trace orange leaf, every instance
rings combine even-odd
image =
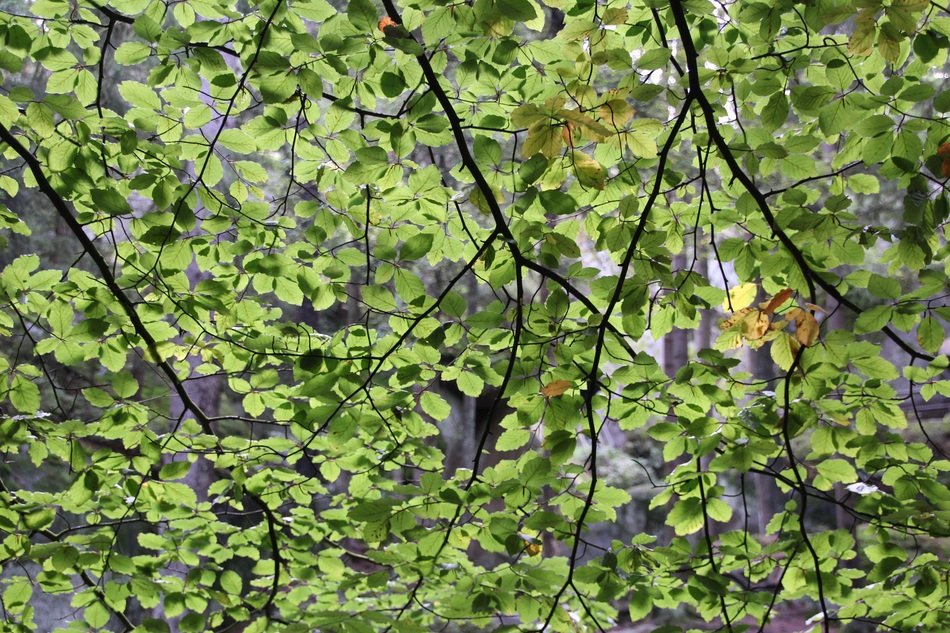
[[[546,397],[553,397],[560,396],[573,386],[572,381],[562,380],[556,380],[544,385],[541,390],[542,395]]]
[[[573,125],[569,122],[565,122],[562,128],[561,133],[562,139],[568,147],[573,147],[572,135],[573,133]]]
[[[763,312],[768,315],[770,315],[788,299],[795,292],[790,288],[785,288],[785,289],[776,294],[768,303]]]
[[[939,146],[937,150],[936,155],[943,158],[950,157],[950,142],[945,142]]]
[[[389,16],[385,16],[379,20],[378,25],[378,30],[385,32],[386,27],[391,27],[398,26],[398,23]]]

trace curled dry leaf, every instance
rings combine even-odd
[[[543,386],[540,393],[546,397],[556,397],[561,395],[573,386],[573,382],[566,380],[555,380]]]
[[[385,32],[387,27],[393,27],[398,26],[398,23],[389,16],[383,16],[379,21],[377,26],[379,30]]]

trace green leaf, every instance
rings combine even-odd
[[[83,617],[86,623],[91,627],[95,629],[103,627],[108,623],[111,615],[105,606],[99,602],[95,602],[84,609]]]
[[[787,334],[781,333],[776,339],[772,341],[770,348],[770,354],[773,360],[780,369],[784,371],[791,369],[793,363],[799,347],[797,341]]]
[[[227,129],[222,131],[217,141],[226,148],[232,151],[243,154],[249,154],[257,149],[254,139],[244,132],[237,129]]]
[[[700,499],[696,498],[686,498],[676,502],[667,517],[665,523],[674,528],[675,533],[680,536],[691,534],[701,529],[703,525],[703,518],[702,505]]]
[[[407,633],[492,626],[584,630],[625,617],[666,631],[716,628],[725,608],[737,629],[815,598],[816,568],[835,617],[918,631],[949,630],[939,546],[950,520],[941,420],[950,388],[946,347],[950,198],[941,185],[950,174],[949,92],[943,89],[950,20],[925,0],[732,3],[718,14],[702,2],[638,4],[523,0],[456,2],[189,2],[7,2],[0,14],[0,152],[0,347],[1,557],[5,626],[14,631],[53,628],[45,608],[70,596],[71,629],[104,629],[128,619],[138,631],[295,630],[370,633],[396,624]],[[801,499],[786,468],[790,438],[797,468],[817,502],[800,522]],[[832,529],[838,505],[848,506],[848,530]],[[578,537],[583,563],[572,567],[568,554]],[[781,579],[781,590],[742,595]],[[788,559],[806,533],[812,548]],[[905,552],[909,528],[921,551]],[[399,599],[416,586],[418,601]]]
[[[138,82],[132,81],[124,81],[119,84],[118,89],[123,98],[131,105],[156,111],[161,110],[162,105],[160,99],[153,89],[148,86]]]
[[[399,259],[403,261],[414,261],[428,254],[432,247],[433,241],[433,235],[429,233],[417,233],[404,242],[399,252]]]
[[[535,154],[519,166],[518,174],[524,184],[529,185],[538,180],[547,169],[549,164],[548,159],[542,154]]]
[[[888,324],[891,318],[893,308],[888,305],[881,305],[869,309],[862,312],[855,321],[855,330],[860,333],[865,333],[878,331]]]
[[[917,331],[917,341],[925,351],[935,354],[940,350],[946,338],[944,327],[934,318],[928,315],[922,319]]]
[[[463,371],[455,381],[460,391],[464,394],[471,397],[478,397],[482,392],[484,388],[484,381],[480,377],[473,373],[468,371]]]
[[[376,23],[379,17],[376,8],[370,0],[350,0],[347,5],[347,16],[352,25],[359,31],[367,35],[371,33],[376,27]]]
[[[8,396],[11,404],[18,412],[26,414],[32,414],[37,412],[40,406],[40,391],[36,384],[21,374],[17,373],[12,376],[10,380]]]
[[[868,290],[873,294],[878,297],[886,299],[897,299],[901,293],[901,286],[899,280],[890,277],[886,277],[872,273],[868,282]]]
[[[19,117],[19,112],[15,103],[8,97],[4,95],[0,95],[0,124],[10,128]]]
[[[451,408],[442,396],[436,393],[429,391],[421,393],[420,400],[420,405],[425,413],[434,419],[440,421],[446,420],[449,416],[451,412]]]
[[[845,460],[839,459],[829,459],[819,462],[817,466],[818,473],[830,481],[837,483],[852,483],[858,480],[857,474],[853,466]]]
[[[380,83],[381,88],[384,95],[390,98],[393,98],[398,96],[404,92],[406,88],[406,84],[401,75],[384,71],[381,76]]]
[[[163,465],[159,473],[159,478],[164,481],[169,481],[183,478],[188,474],[191,468],[191,463],[187,461],[176,461]]]
[[[496,7],[500,14],[509,19],[519,22],[525,22],[534,19],[537,14],[534,6],[527,0],[497,0]]]
[[[124,215],[133,213],[131,207],[123,196],[113,189],[92,189],[91,196],[96,209],[111,215]]]
[[[784,125],[789,113],[789,106],[788,101],[784,94],[780,92],[773,95],[766,104],[762,111],[762,123],[766,130],[773,131]]]
[[[381,499],[377,500],[369,500],[361,502],[354,508],[350,512],[349,518],[355,521],[363,523],[379,523],[389,518],[392,512],[392,508],[395,503],[389,500]]]
[[[577,203],[572,196],[556,190],[549,190],[547,191],[542,191],[539,195],[540,204],[546,213],[556,215],[565,215],[577,212]]]
[[[151,55],[152,51],[150,46],[141,42],[123,42],[116,50],[114,54],[115,63],[126,66],[132,66],[142,63]]]
[[[651,593],[646,587],[637,587],[632,592],[628,605],[630,621],[637,622],[649,616],[653,608],[653,598]]]
[[[218,579],[222,590],[229,594],[238,596],[242,595],[243,585],[241,577],[235,572],[231,570],[225,570],[220,574]]]

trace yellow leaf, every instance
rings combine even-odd
[[[729,290],[727,301],[723,303],[723,309],[735,312],[747,307],[753,303],[758,290],[757,284],[751,283],[745,283],[734,287]]]
[[[553,125],[547,120],[541,120],[534,123],[529,127],[527,137],[522,148],[523,156],[528,158],[538,153],[542,154],[548,158],[553,159],[560,155],[563,144],[560,125]]]
[[[586,187],[591,187],[600,190],[604,189],[604,183],[606,175],[606,171],[600,163],[586,154],[579,152],[573,153],[575,173],[579,183]]]
[[[555,380],[542,387],[541,392],[545,397],[556,397],[561,395],[573,386],[572,381],[562,380]]]
[[[851,55],[858,56],[865,56],[870,54],[875,41],[877,30],[877,26],[875,20],[875,11],[867,9],[860,10],[856,19],[856,26],[849,41],[848,51]]]
[[[763,337],[769,329],[771,321],[768,315],[762,311],[754,310],[745,316],[743,321],[742,330],[745,337],[751,341],[759,339]]]
[[[725,332],[721,335],[720,335],[715,343],[714,348],[718,350],[729,350],[738,349],[742,346],[744,338],[740,334],[731,332]]]
[[[630,105],[625,99],[618,98],[616,99],[609,99],[598,108],[598,114],[608,127],[613,127],[620,128],[632,118],[635,113],[634,109]]]
[[[744,307],[744,308],[737,310],[734,314],[720,322],[719,326],[721,330],[727,330],[732,328],[743,322],[747,315],[755,311],[754,308],[748,307]]]
[[[525,544],[524,550],[528,555],[533,556],[541,554],[543,547],[542,541],[536,536],[520,532],[518,536]]]

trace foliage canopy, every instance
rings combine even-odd
[[[950,630],[946,596],[950,501],[941,431],[921,415],[925,402],[950,395],[945,340],[950,97],[945,78],[950,20],[944,7],[922,0],[733,1],[443,0],[353,0],[338,8],[323,0],[68,1],[3,2],[0,17],[1,226],[12,253],[0,271],[2,391],[0,525],[4,616],[10,631],[35,629],[39,594],[66,595],[78,612],[68,630],[418,631],[452,622],[558,631],[606,629],[622,617],[701,617],[727,630],[762,629],[786,600],[814,604],[816,630],[860,623],[893,631]],[[638,503],[665,511],[668,533],[598,541],[594,527],[615,522],[630,493],[603,476],[603,436],[611,429],[662,447],[662,477]],[[481,419],[463,468],[446,468],[442,437],[476,397]],[[773,481],[783,499],[761,532],[750,527],[747,481]],[[710,341],[695,340],[681,366],[657,362],[660,342],[710,325],[723,321]],[[768,375],[755,375],[739,360],[748,354],[769,365]],[[30,481],[30,468],[53,474]]]

